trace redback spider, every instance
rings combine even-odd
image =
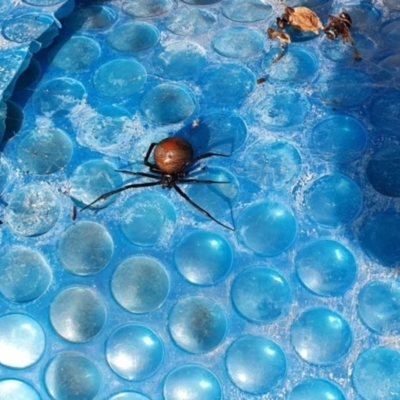
[[[103,194],[92,202],[80,210],[83,211],[99,201],[126,190],[130,189],[160,185],[162,188],[173,189],[182,197],[200,212],[227,229],[234,230],[233,228],[220,222],[204,209],[193,201],[177,184],[184,183],[207,184],[226,184],[231,182],[224,181],[202,180],[191,178],[186,178],[192,170],[190,169],[197,161],[214,156],[228,157],[228,155],[210,152],[194,157],[193,153],[193,149],[189,142],[181,138],[175,137],[169,137],[157,143],[151,143],[144,158],[143,164],[148,167],[151,173],[140,172],[136,172],[125,170],[116,170],[119,172],[126,174],[150,178],[156,180],[152,182],[132,183]],[[149,162],[150,155],[153,153],[154,163]]]

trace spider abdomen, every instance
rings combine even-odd
[[[193,159],[193,150],[191,145],[183,139],[176,137],[170,137],[159,142],[154,149],[154,162],[161,172],[167,174],[175,174],[183,170]]]

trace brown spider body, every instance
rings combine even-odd
[[[130,175],[149,178],[151,181],[136,183],[129,183],[119,188],[103,194],[80,210],[83,211],[98,202],[123,191],[132,189],[156,186],[160,186],[165,189],[173,189],[183,198],[199,211],[206,216],[225,228],[232,230],[236,229],[219,221],[208,212],[192,200],[178,185],[182,183],[187,184],[228,184],[228,181],[203,180],[187,177],[192,171],[192,167],[199,161],[214,156],[219,156],[226,157],[228,155],[210,152],[194,157],[193,149],[190,143],[183,139],[178,137],[169,137],[157,142],[151,143],[143,160],[143,164],[148,167],[149,172],[138,172],[126,170],[116,170],[119,172]],[[153,154],[154,163],[150,162],[148,158]]]
[[[178,137],[170,137],[161,141],[155,146],[153,155],[155,164],[162,173],[169,174],[173,174],[181,172],[193,159],[193,150],[191,145],[186,141]]]

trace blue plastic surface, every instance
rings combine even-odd
[[[33,400],[216,400],[220,399],[273,400],[400,400],[400,296],[398,270],[400,263],[399,153],[400,89],[400,6],[396,0],[288,0],[286,5],[311,7],[326,25],[329,14],[350,13],[353,23],[351,31],[362,60],[356,62],[351,44],[287,27],[292,40],[281,60],[272,63],[281,50],[278,41],[269,39],[265,29],[274,27],[285,6],[274,0],[122,0],[108,1],[0,0],[0,247],[0,399]],[[220,183],[178,185],[189,197],[232,231],[203,215],[175,191],[157,186],[124,191],[79,211],[102,194],[132,183],[155,182],[151,177],[132,175],[125,171],[150,172],[142,162],[150,145],[170,136],[182,137],[192,145],[195,157],[210,152],[219,153],[192,166],[188,178],[213,180]]]

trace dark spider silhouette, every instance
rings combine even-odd
[[[228,157],[228,155],[210,152],[204,154],[196,157],[193,156],[193,149],[189,142],[181,138],[175,137],[169,137],[157,143],[151,143],[143,160],[144,165],[148,167],[151,173],[140,172],[136,172],[125,170],[116,170],[119,172],[126,174],[150,178],[156,180],[152,182],[132,183],[103,194],[79,211],[83,211],[99,201],[126,190],[130,189],[160,185],[162,188],[173,189],[182,197],[200,212],[220,225],[231,230],[235,229],[220,222],[204,209],[193,201],[188,195],[179,188],[178,184],[183,183],[208,184],[226,184],[231,182],[207,180],[202,180],[191,178],[186,178],[191,171],[190,167],[194,165],[197,161],[214,156]],[[150,155],[153,153],[154,163],[149,162]]]

